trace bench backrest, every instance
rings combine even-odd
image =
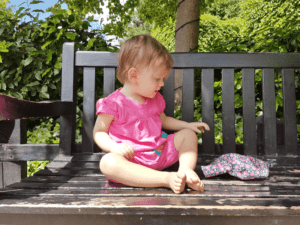
[[[174,69],[183,69],[183,88],[182,119],[188,122],[194,122],[194,84],[194,68],[202,68],[202,121],[210,125],[211,131],[203,133],[203,144],[199,146],[199,154],[223,154],[231,152],[241,152],[246,155],[257,155],[258,144],[255,109],[255,69],[262,68],[263,120],[264,150],[266,155],[299,155],[299,149],[297,139],[297,130],[294,70],[300,67],[300,53],[171,53],[175,61],[168,80],[163,88],[163,95],[166,101],[166,107],[165,112],[167,116],[174,116]],[[81,152],[93,152],[93,129],[95,121],[95,68],[104,67],[104,84],[103,89],[104,97],[115,91],[116,68],[118,68],[117,53],[113,52],[74,51],[74,43],[65,43],[63,49],[62,94],[62,101],[72,101],[76,96],[76,88],[74,76],[74,67],[83,67],[84,80],[82,145]],[[221,149],[215,144],[214,131],[214,68],[222,68],[222,97],[223,143]],[[234,68],[242,68],[243,109],[244,143],[239,145],[235,144],[235,107],[234,84]],[[276,124],[276,110],[274,76],[274,68],[282,68],[284,116],[284,145],[277,145]],[[69,126],[71,122],[65,117],[61,128],[64,132],[61,137],[67,149],[69,142],[65,141],[71,131],[75,135],[75,126]],[[76,119],[73,118],[73,125]]]

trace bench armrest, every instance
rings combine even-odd
[[[52,117],[57,116],[68,115],[72,114],[72,106],[73,102],[51,101],[46,101],[36,102],[25,100],[20,99],[10,96],[0,94],[0,120],[10,120],[21,119],[41,117],[45,117],[49,116]]]

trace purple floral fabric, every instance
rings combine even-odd
[[[207,166],[201,166],[205,177],[209,177],[216,176],[222,174],[228,173],[233,176],[237,177],[243,180],[247,180],[265,178],[269,176],[269,164],[259,159],[255,158],[251,156],[244,156],[239,154],[233,153],[229,153],[221,156],[214,161],[214,162]]]

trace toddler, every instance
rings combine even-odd
[[[97,101],[96,106],[97,119],[94,127],[93,136],[96,143],[101,149],[109,153],[104,155],[100,162],[100,169],[105,176],[111,180],[130,186],[141,187],[168,187],[178,194],[183,192],[186,184],[195,191],[204,191],[204,185],[194,170],[197,164],[198,142],[195,132],[199,133],[209,129],[207,124],[200,122],[189,123],[166,116],[164,112],[165,104],[163,97],[158,91],[164,86],[164,82],[168,77],[173,64],[173,58],[162,44],[149,35],[138,35],[130,38],[122,45],[118,55],[119,67],[117,71],[118,79],[124,86],[118,89],[107,97]],[[179,161],[179,172],[160,171]],[[179,132],[169,135],[162,132],[162,128]]]

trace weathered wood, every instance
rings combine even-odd
[[[243,134],[244,150],[244,154],[247,155],[257,155],[257,144],[256,133],[255,102],[255,89],[254,78],[255,72],[254,74],[254,69],[250,69],[248,68],[242,70],[242,79],[243,101]]]
[[[203,69],[202,72],[202,82],[201,86],[202,90],[202,121],[206,123],[207,123],[210,128],[210,131],[202,134],[203,144],[203,151],[199,150],[198,148],[199,153],[209,154],[210,153],[217,153],[213,150],[215,150],[214,146],[215,142],[214,133],[214,70],[212,69]]]
[[[235,153],[236,151],[235,140],[235,109],[234,82],[234,69],[223,69],[222,72],[222,115],[223,143],[223,152],[224,154],[229,153]]]
[[[13,216],[10,214],[2,214],[1,219],[2,223],[7,224],[23,225],[24,220],[30,224],[34,224],[37,221],[43,221],[43,225],[64,224],[80,225],[85,224],[85,225],[104,224],[116,224],[120,225],[127,224],[143,225],[147,224],[182,225],[182,224],[197,225],[206,225],[208,224],[221,225],[244,224],[242,225],[265,224],[274,224],[278,225],[295,224],[299,221],[299,216],[265,216],[255,217],[251,215],[249,216],[215,216],[189,215],[186,213],[182,215],[178,214],[170,215],[165,215],[161,213],[157,215],[145,215],[141,211],[138,215],[124,214],[120,213],[116,215],[114,214],[97,214],[91,215],[82,213],[80,208],[76,214],[65,213],[58,213],[57,209],[51,214],[47,214],[42,211],[42,214],[14,214]],[[63,212],[67,212],[69,211],[63,210]]]
[[[194,70],[192,69],[186,69],[184,70],[183,71],[183,81],[182,83],[183,87],[182,91],[183,95],[182,106],[182,120],[188,122],[194,122]]]
[[[4,159],[0,151],[0,164],[1,168],[0,179],[1,180],[0,185],[1,183],[0,188],[4,188],[11,184],[15,182],[20,182],[23,177],[24,179],[27,175],[27,161],[7,162]],[[10,151],[6,149],[7,143],[12,144],[23,144],[27,142],[26,125],[26,120],[20,119],[18,119],[12,123],[8,122],[4,122],[5,125],[11,126],[9,130],[13,129],[12,133],[7,135],[6,140],[2,140],[3,144],[1,144],[4,148],[4,153],[8,151]],[[7,131],[4,126],[5,133],[6,132],[10,133],[12,131]]]
[[[60,132],[60,140],[65,140],[60,142],[60,148],[63,153],[67,155],[70,155],[75,152],[75,140],[76,118],[76,114],[77,92],[77,75],[75,72],[74,64],[75,58],[75,43],[64,43],[63,47],[62,68],[62,72],[61,101],[66,102],[72,102],[72,106],[70,106],[71,114],[72,115],[60,116],[60,129],[64,132]]]
[[[297,53],[228,53],[171,53],[174,60],[173,68],[177,69],[192,68],[253,68],[300,68],[300,55]],[[118,67],[117,54],[116,52],[76,51],[76,58],[75,65],[83,67],[85,66],[100,67]]]
[[[174,69],[171,69],[169,76],[163,88],[163,96],[166,103],[166,107],[164,112],[166,115],[167,116],[174,117],[174,76],[175,72]]]
[[[0,120],[11,120],[28,118],[45,117],[49,116],[51,117],[63,115],[67,115],[71,114],[70,106],[72,105],[72,102],[52,101],[48,101],[34,102],[26,100],[19,99],[11,96],[0,94]]]
[[[273,167],[284,166],[298,166],[299,164],[299,158],[296,156],[253,156],[264,161],[268,161]],[[92,154],[75,154],[72,156],[58,155],[55,159],[56,162],[62,161],[63,162],[99,162],[103,155],[107,154],[105,153],[96,153]],[[220,155],[210,154],[208,155],[204,155],[198,156],[198,161],[201,165],[206,164],[204,165],[209,164]],[[241,146],[243,144],[237,144],[237,146]],[[298,144],[298,149],[300,149],[300,144]],[[215,147],[216,148],[221,145],[220,144]]]
[[[3,144],[0,147],[0,156],[2,160],[7,162],[18,161],[48,160],[52,160],[64,153],[61,152],[58,144],[21,144],[23,145],[17,144],[11,144],[7,145]],[[205,157],[209,152],[205,154],[203,152],[203,147],[204,143],[202,144],[198,144],[199,159]],[[223,146],[220,144],[214,144],[212,149],[220,153],[222,152]],[[244,148],[244,144],[236,144],[236,150],[242,154]],[[284,152],[286,146],[282,145],[278,145],[277,148],[279,152]],[[82,144],[76,144],[75,147],[78,154],[82,148]],[[297,146],[297,150],[300,151],[300,145],[298,142]],[[251,155],[255,157],[259,158],[261,156]],[[272,158],[268,156],[264,159]],[[285,156],[280,154],[279,154],[281,156]],[[84,155],[83,157],[88,157]],[[99,153],[95,153],[96,155]],[[204,132],[207,133],[209,132]]]
[[[115,68],[104,68],[104,78],[103,93],[104,97],[106,97],[112,93],[114,92],[115,88]]]
[[[95,122],[95,87],[96,83],[95,72],[95,68],[86,67],[84,68],[83,79],[83,94],[84,92],[83,99],[83,118],[82,139],[82,148],[81,152],[90,152],[90,153],[94,152],[93,148],[94,144],[93,135],[93,129]]]
[[[141,197],[128,197],[124,198],[116,197],[111,197],[108,199],[100,197],[96,198],[92,197],[76,197],[66,196],[62,198],[59,196],[43,196],[41,197],[30,197],[22,201],[22,197],[13,199],[5,199],[1,200],[1,213],[11,213],[12,209],[16,213],[33,214],[39,211],[39,213],[49,213],[50,209],[54,213],[67,213],[65,210],[72,214],[78,213],[78,207],[80,207],[80,212],[84,214],[111,214],[116,215],[120,214],[143,215],[157,215],[163,210],[164,214],[172,215],[176,214],[180,215],[184,214],[195,215],[214,215],[233,216],[235,215],[246,216],[250,214],[254,216],[288,215],[292,216],[299,215],[300,208],[296,206],[300,205],[300,200],[296,198],[267,198],[248,198],[244,199],[226,198],[214,198],[184,197],[179,198]],[[26,207],[23,206],[26,202]]]
[[[2,160],[7,162],[12,161],[20,161],[47,160],[52,160],[60,154],[62,153],[58,144],[46,144],[48,145],[42,144],[3,144],[0,148],[0,156]]]
[[[274,69],[263,69],[262,72],[263,95],[263,104],[264,126],[264,133],[265,147],[266,155],[276,155],[277,153],[277,145],[276,124],[276,113],[275,94],[274,73]]]
[[[283,94],[284,116],[284,120],[285,142],[285,151],[287,154],[294,155],[299,155],[297,151],[297,129],[296,108],[295,86],[294,73],[294,69],[283,69],[282,72]]]

